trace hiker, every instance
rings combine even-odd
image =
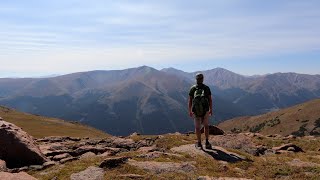
[[[211,91],[209,87],[204,84],[203,85],[204,77],[202,73],[197,73],[196,76],[196,82],[197,84],[192,86],[189,93],[189,97],[188,106],[189,114],[194,120],[195,127],[195,131],[197,138],[198,142],[195,145],[197,149],[202,149],[201,136],[201,123],[204,127],[204,131],[206,139],[205,145],[206,149],[211,149],[212,147],[208,140],[209,136],[209,116],[212,116],[212,100]]]

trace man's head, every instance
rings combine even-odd
[[[196,76],[196,80],[197,84],[202,84],[204,79],[204,77],[202,73],[197,73]]]

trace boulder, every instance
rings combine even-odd
[[[121,152],[127,152],[129,151],[125,149],[115,148],[108,148],[107,146],[107,151],[101,154],[98,154],[98,156],[103,156],[101,157],[109,156],[113,156]]]
[[[278,147],[273,147],[272,149],[277,152],[280,151],[284,151],[299,152],[305,152],[302,150],[303,149],[291,143],[287,144],[285,144]]]
[[[294,135],[289,135],[287,136],[282,138],[282,140],[292,140],[298,138]]]
[[[149,137],[151,138],[146,138],[137,142],[136,144],[135,142],[135,148],[138,149],[142,147],[148,147],[153,146],[155,142],[158,138],[159,137]]]
[[[260,139],[263,138],[265,138],[265,136],[259,133],[245,132],[247,133],[239,133],[239,134],[247,136],[251,138],[256,137]]]
[[[158,150],[160,149],[155,146],[151,146],[149,147],[142,147],[137,150],[138,152],[143,153],[147,153],[156,151],[160,151]]]
[[[108,158],[103,161],[100,165],[99,167],[102,168],[114,168],[120,166],[120,165],[125,163],[129,158],[130,157],[116,157],[112,158]]]
[[[218,126],[209,125],[209,134],[212,135],[224,135],[225,134],[223,130],[217,127]],[[201,128],[201,133],[204,133],[204,127]]]
[[[0,172],[4,172],[7,171],[6,162],[0,159]]]
[[[114,139],[112,143],[114,147],[119,148],[123,148],[129,150],[133,148],[135,148],[136,144],[134,140],[130,139],[121,138],[117,138],[115,139]]]
[[[8,168],[17,168],[25,166],[34,165],[41,165],[47,161],[46,157],[42,154],[38,147],[37,147],[33,138],[20,128],[14,124],[4,121],[0,121],[0,158],[6,162]]]
[[[279,138],[282,138],[282,135],[278,134],[272,134],[265,136],[271,138],[277,138],[275,139]]]
[[[70,154],[75,154],[74,151],[70,150],[58,150],[54,151],[46,150],[41,150],[41,151],[46,157],[50,157],[54,158],[53,157],[58,155],[67,153]]]
[[[85,142],[84,141],[85,145],[94,145],[95,146],[96,145],[107,144],[111,142],[111,140],[104,139],[100,139],[96,138],[95,139],[91,139],[87,140]]]
[[[8,169],[8,172],[13,173],[18,173],[24,171],[28,171],[29,169],[29,167],[27,166],[23,166],[25,167],[10,169]]]
[[[32,165],[28,167],[28,170],[39,171],[44,169],[44,166],[42,165]]]
[[[46,161],[43,165],[44,168],[48,168],[53,166],[56,165],[57,165],[57,163],[53,161],[48,161],[47,163]]]
[[[129,136],[129,137],[140,136],[140,133],[135,132],[130,135]]]
[[[256,134],[250,133],[241,133],[237,134],[226,134],[222,136],[210,136],[209,141],[213,146],[217,146],[225,148],[236,149],[253,155],[257,155],[256,154],[257,145],[252,141],[252,137],[250,136],[255,136],[259,137],[259,135],[255,133]]]
[[[254,155],[256,156],[265,155],[265,152],[268,150],[267,147],[263,146],[261,146],[257,147],[257,148]]]
[[[70,179],[73,180],[104,180],[104,170],[101,168],[96,167],[92,166],[90,166],[85,170],[78,173],[75,173],[70,176]]]
[[[80,138],[76,137],[60,136],[48,136],[50,137],[46,137],[41,139],[37,139],[37,142],[47,142],[52,143],[59,142],[74,141],[76,142],[81,140]]]
[[[105,153],[103,152],[110,151],[110,148],[108,147],[97,146],[91,145],[86,145],[88,146],[83,146],[78,148],[71,153],[72,156],[81,156],[81,155],[86,153],[88,152],[92,152],[96,154]]]
[[[37,180],[37,179],[24,172],[15,173],[1,172],[0,173],[0,179],[3,180]]]
[[[46,156],[54,156],[66,153],[72,153],[74,149],[73,147],[75,146],[72,146],[78,143],[70,142],[66,142],[68,143],[62,142],[52,142],[54,143],[49,142],[45,142],[37,140],[37,144],[39,144],[39,148],[42,153]],[[71,144],[73,145],[70,145]]]
[[[59,161],[63,159],[71,157],[71,155],[67,153],[62,154],[58,155],[57,155],[52,158],[52,160],[57,161]]]
[[[202,150],[196,149],[194,144],[186,144],[188,145],[184,145],[177,147],[172,148],[171,151],[177,153],[186,153],[193,157],[197,157],[198,155],[203,156],[209,158],[213,158],[220,161],[232,162],[232,163],[240,161],[247,161],[249,160],[245,157],[233,152],[230,152],[225,149],[221,147],[213,146],[212,149],[204,149]]]
[[[96,156],[96,154],[91,152],[87,152],[87,153],[81,155],[80,158],[81,159],[86,159],[91,158]]]
[[[112,153],[107,151],[107,152],[97,155],[99,157],[104,157],[113,156]],[[81,157],[82,159],[82,156]]]
[[[62,159],[59,161],[62,165],[63,164],[67,162],[72,161],[79,159],[76,157],[69,157],[67,158]]]
[[[3,119],[4,118],[0,117],[0,121],[3,121]]]

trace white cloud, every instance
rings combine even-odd
[[[42,10],[38,12],[34,10],[33,4],[29,5],[14,16],[10,16],[16,8],[0,8],[0,13],[7,13],[10,18],[6,19],[0,17],[0,71],[13,72],[38,72],[61,73],[98,69],[112,69],[123,68],[145,64],[149,65],[176,64],[192,60],[224,59],[235,57],[248,57],[276,53],[304,52],[320,49],[320,14],[317,6],[307,2],[282,3],[271,11],[260,9],[261,13],[255,9],[253,13],[236,9],[243,4],[235,5],[236,1],[221,2],[207,1],[190,4],[177,1],[171,2],[139,1],[139,3],[130,1],[94,1],[89,4],[84,4],[79,1],[66,2],[58,1],[50,4],[41,3]]]

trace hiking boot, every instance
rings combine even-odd
[[[200,143],[196,143],[195,146],[196,149],[201,150],[202,148],[202,144]]]
[[[212,145],[207,141],[205,144],[205,148],[208,149],[212,149]]]

